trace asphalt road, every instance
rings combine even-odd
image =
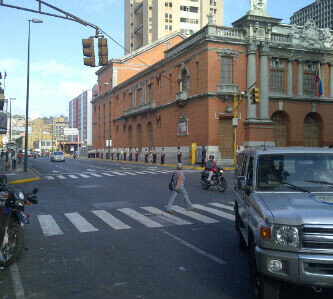
[[[235,298],[240,299],[251,298],[248,280],[247,253],[238,249],[234,227],[232,182],[232,172],[226,174],[229,186],[225,193],[219,193],[214,187],[207,191],[202,190],[199,183],[199,170],[185,170],[186,186],[190,199],[196,208],[194,212],[185,212],[183,200],[178,197],[174,203],[178,206],[173,218],[164,213],[169,196],[168,184],[171,176],[172,168],[151,165],[122,163],[93,160],[79,160],[67,159],[65,163],[51,163],[48,158],[29,159],[30,166],[39,172],[41,181],[25,184],[24,188],[28,190],[35,186],[39,188],[39,204],[27,207],[26,212],[30,215],[31,223],[24,226],[25,236],[25,247],[16,263],[9,268],[0,270],[0,298],[113,298],[180,299],[184,298],[199,299]],[[308,289],[303,290],[287,286],[283,291],[283,298],[326,298],[327,294],[318,296]]]

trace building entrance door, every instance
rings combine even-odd
[[[278,113],[274,113],[271,119],[274,123],[274,128],[273,133],[274,137],[275,145],[279,147],[284,147],[288,146],[288,126],[287,119],[284,113],[282,112],[276,112]]]
[[[234,155],[233,152],[233,132],[232,119],[230,118],[223,118],[219,120],[219,149],[223,160],[224,159],[232,159]]]
[[[307,115],[304,121],[304,146],[307,147],[316,147],[320,146],[320,122],[316,114],[312,113],[308,115]]]

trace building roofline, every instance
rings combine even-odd
[[[106,70],[111,64],[116,63],[122,64],[131,59],[156,47],[177,36],[182,37],[180,38],[186,39],[186,36],[182,33],[178,31],[176,31],[159,39],[140,48],[126,55],[119,58],[114,58],[109,61],[107,66],[104,66],[95,72],[96,75],[98,75]]]

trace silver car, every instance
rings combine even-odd
[[[246,150],[238,155],[234,175],[235,205],[235,225],[240,248],[248,248],[250,281],[256,298],[267,299],[279,299],[281,282],[287,282],[299,285],[311,286],[316,292],[322,292],[323,288],[333,288],[333,149],[315,148],[265,148],[267,149]]]
[[[50,162],[55,162],[59,161],[61,162],[65,162],[65,157],[63,153],[64,152],[59,151],[55,151],[51,156],[50,160],[52,161]]]

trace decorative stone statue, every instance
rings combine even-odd
[[[267,16],[266,11],[267,4],[267,0],[250,0],[251,9],[249,13],[252,14],[264,16]]]

